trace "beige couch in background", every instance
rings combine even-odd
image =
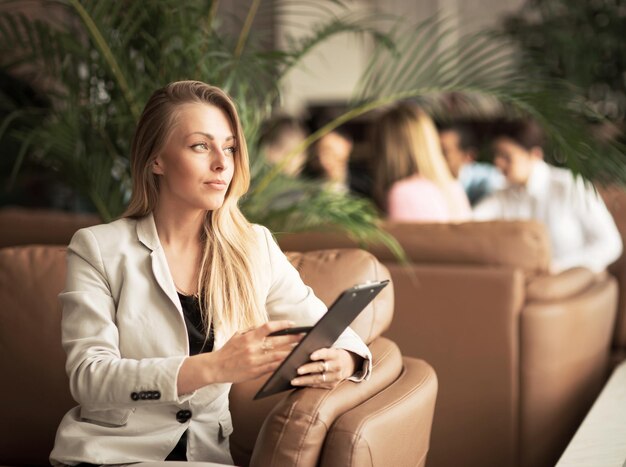
[[[402,265],[383,246],[369,249],[389,269],[394,283],[396,303],[394,321],[385,336],[398,343],[403,354],[424,358],[435,368],[440,382],[428,465],[432,467],[497,466],[547,467],[554,465],[600,390],[606,378],[617,304],[617,282],[609,275],[596,276],[586,269],[575,269],[556,275],[549,273],[550,253],[549,242],[544,228],[535,222],[489,222],[457,224],[387,224],[385,228],[400,242],[409,258],[411,265]],[[278,236],[284,250],[300,251],[353,245],[346,237],[327,233],[305,233]]]

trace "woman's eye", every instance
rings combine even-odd
[[[232,146],[224,149],[224,153],[226,154],[233,155],[236,153],[237,149],[236,147]]]
[[[191,148],[197,150],[202,150],[206,151],[210,149],[206,143],[198,143],[193,145],[192,144]]]

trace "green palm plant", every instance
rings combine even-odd
[[[569,89],[563,86],[554,94],[553,83],[525,79],[505,45],[484,34],[463,40],[470,46],[459,48],[448,39],[452,32],[444,19],[434,17],[416,25],[373,11],[352,12],[344,2],[298,0],[266,2],[252,0],[244,19],[228,29],[215,0],[161,0],[157,2],[78,0],[51,0],[39,2],[48,8],[56,7],[66,20],[61,27],[10,10],[15,1],[7,0],[0,4],[0,47],[3,69],[10,71],[25,64],[43,72],[51,108],[5,108],[6,117],[0,127],[0,145],[9,137],[20,141],[21,147],[12,173],[16,174],[27,155],[47,165],[75,189],[89,198],[104,221],[114,218],[123,211],[129,188],[129,146],[132,132],[142,106],[152,91],[165,83],[181,79],[198,79],[220,86],[230,93],[237,103],[252,157],[253,179],[250,194],[241,206],[252,221],[264,223],[279,231],[330,226],[347,232],[358,240],[381,240],[400,255],[396,242],[378,228],[376,211],[368,201],[324,191],[318,184],[281,176],[280,167],[266,167],[256,148],[259,126],[280,99],[280,79],[318,44],[337,34],[350,33],[372,38],[376,46],[369,65],[346,113],[310,136],[294,154],[349,119],[403,98],[415,98],[436,113],[445,102],[441,97],[453,92],[464,95],[469,109],[481,113],[486,103],[505,107],[507,111],[531,113],[545,125],[569,165],[584,175],[594,175],[598,170],[626,181],[619,147],[600,163],[571,108],[577,103]],[[286,50],[262,48],[262,33],[252,28],[253,22],[270,14],[279,19],[293,16],[294,11],[317,18],[317,23],[304,38],[289,41]]]

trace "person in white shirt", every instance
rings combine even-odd
[[[486,198],[473,209],[474,219],[480,221],[497,219],[512,220],[536,220],[543,223],[547,228],[552,248],[552,271],[556,272],[579,266],[585,267],[595,272],[600,272],[619,257],[622,251],[622,241],[616,226],[604,203],[591,184],[574,175],[568,170],[549,165],[543,161],[542,132],[533,121],[517,121],[504,123],[497,131],[493,144],[495,165],[500,169],[507,180],[507,186]]]

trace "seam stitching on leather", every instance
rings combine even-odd
[[[326,431],[328,431],[326,424],[319,419],[319,408],[323,402],[327,400],[331,391],[329,391],[321,398],[313,409],[314,417],[309,416],[309,422],[299,444],[298,449],[297,461],[296,466],[299,462],[301,457],[302,451],[302,446],[304,442],[307,437],[310,430],[317,420],[320,420],[320,423],[326,426]],[[318,462],[319,460],[319,453],[318,455]],[[295,410],[295,406],[293,409]],[[321,454],[321,448],[320,451]]]
[[[286,429],[289,424],[289,422],[292,418],[293,412],[294,407],[292,406],[289,411],[288,414],[288,419],[287,423],[283,423],[277,441],[276,445],[274,448],[270,461],[270,465],[274,465],[274,462],[277,454],[279,450],[279,446],[281,446],[281,442],[284,436]]]

